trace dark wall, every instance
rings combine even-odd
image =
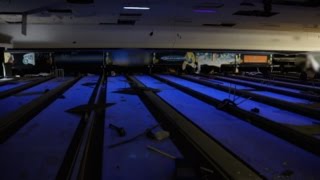
[[[104,53],[100,51],[99,52],[91,51],[85,52],[87,51],[80,51],[78,52],[70,52],[54,53],[53,57],[54,63],[57,67],[58,68],[62,68],[66,71],[75,72],[90,72],[94,73],[100,71],[103,64],[104,57]]]
[[[2,47],[0,47],[0,77],[3,76],[3,68],[2,63],[4,63],[4,50],[6,50]]]

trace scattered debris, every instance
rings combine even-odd
[[[148,144],[147,148],[153,151],[160,153],[160,154],[165,156],[171,159],[174,159],[175,161],[176,157],[165,152],[161,150],[159,150],[159,149],[149,145]]]
[[[223,109],[230,106],[236,106],[235,102],[231,101],[233,100],[228,99],[224,99],[217,107],[217,109]]]
[[[260,109],[258,108],[253,108],[252,107],[251,112],[258,113],[260,112]]]
[[[110,129],[116,130],[119,136],[122,137],[126,136],[126,132],[124,128],[116,126],[116,125],[110,123],[109,126]]]
[[[204,167],[203,168],[201,165],[200,170],[213,174],[214,172],[214,171],[208,168]]]
[[[143,132],[131,138],[121,142],[113,144],[108,146],[108,148],[114,148],[118,146],[132,142],[140,137],[145,136],[146,134],[159,126],[159,124],[156,125],[150,128],[148,128]]]
[[[151,131],[150,131],[146,134],[147,136],[148,137],[152,139],[155,139],[159,141],[166,139],[170,137],[170,133],[168,131],[160,130],[162,131],[158,131],[154,133]]]

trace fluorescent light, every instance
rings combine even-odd
[[[129,6],[125,6],[127,7],[123,7],[123,9],[132,10],[150,10],[150,8],[148,7],[139,7]]]

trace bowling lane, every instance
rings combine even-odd
[[[1,92],[17,87],[23,85],[32,81],[33,80],[21,80],[19,81],[14,81],[6,83],[7,84],[0,85],[0,92]]]
[[[0,100],[0,118],[16,110],[23,105],[24,105],[30,102],[43,94],[48,90],[51,90],[55,88],[64,82],[71,79],[72,78],[56,78],[51,80],[50,80],[23,91],[14,95]]]
[[[240,102],[244,102],[240,104],[239,103],[238,107],[247,111],[249,111],[254,108],[259,108],[260,112],[259,113],[260,116],[264,117],[276,122],[280,123],[293,125],[302,126],[315,125],[313,124],[319,121],[308,117],[307,117],[291,112],[284,110],[265,104],[255,101],[251,100],[247,100],[241,97],[236,97],[239,98],[236,102],[238,103]],[[161,77],[192,89],[205,94],[209,96],[217,99],[221,101],[230,97],[232,99],[233,95],[231,94],[229,97],[229,93],[227,92],[222,91],[186,80],[176,77],[168,75],[158,75]]]
[[[141,101],[137,95],[118,93],[114,92],[122,89],[130,87],[125,78],[121,76],[116,77],[109,77],[107,87],[107,103],[116,103],[116,104],[108,108],[106,112],[104,143],[103,172],[103,179],[115,179],[119,180],[136,179],[150,179],[157,180],[172,179],[175,169],[175,161],[154,151],[150,151],[146,146],[150,145],[159,149],[176,157],[181,158],[182,156],[170,139],[166,139],[161,141],[151,140],[144,135],[132,142],[118,146],[110,149],[108,146],[131,138],[141,133],[145,132],[147,128],[150,128],[158,124],[152,115]],[[126,137],[119,137],[116,132],[108,127],[110,123],[119,127],[123,127],[126,132]],[[152,131],[155,132],[162,130],[160,126]]]
[[[300,90],[289,88],[277,86],[269,83],[265,84],[261,82],[260,83],[256,82],[254,82],[246,80],[237,79],[222,77],[218,76],[218,79],[224,80],[222,79],[230,79],[236,82],[241,82],[250,84],[262,87],[262,88],[265,87],[271,87],[275,89],[283,90],[284,91],[288,91],[296,93],[300,93],[302,91]],[[228,82],[222,81],[222,82],[226,83],[230,83]],[[216,81],[214,80],[208,80],[211,81]]]
[[[149,87],[156,88],[161,90],[158,95],[208,133],[228,149],[236,154],[240,158],[253,167],[268,179],[284,178],[285,174],[289,173],[290,179],[315,179],[319,177],[320,173],[317,169],[320,164],[320,158],[306,151],[268,133],[254,126],[215,108],[201,101],[171,87],[149,76],[136,76],[137,79]],[[207,89],[204,93],[211,94],[222,99],[226,98],[224,94],[213,89]],[[188,87],[193,88],[194,84],[188,83]],[[179,84],[184,80],[178,80]]]
[[[228,77],[235,79],[248,80],[248,81],[261,82],[268,83],[279,86],[284,87],[289,87],[294,89],[307,90],[312,90],[316,92],[320,92],[320,87],[312,85],[308,85],[299,83],[288,82],[276,80],[272,80],[263,78],[251,77],[251,76],[233,75],[229,75]]]
[[[286,95],[276,93],[268,91],[262,91],[255,88],[252,88],[247,86],[239,85],[236,83],[231,83],[226,81],[220,80],[219,81],[220,85],[237,89],[238,90],[250,90],[251,93],[257,94],[272,98],[280,99],[284,101],[295,103],[304,104],[313,104],[316,102],[307,100],[300,98],[298,98]],[[212,80],[214,81],[208,80],[215,83],[217,82],[217,80]],[[188,76],[194,78],[196,77],[194,76]]]
[[[81,84],[86,83],[96,83],[99,77],[95,76],[89,76],[81,79],[72,87],[64,93],[64,98],[59,98],[51,104],[20,129],[20,130],[4,143],[0,145],[0,159],[1,179],[28,179],[32,180],[37,179],[55,179],[58,171],[64,158],[65,153],[68,148],[74,133],[80,121],[80,116],[74,115],[64,111],[75,106],[87,103],[93,90],[93,87],[85,86]]]
[[[262,91],[256,90],[258,91],[249,91],[255,94],[263,95],[264,96],[271,97],[277,99],[283,100],[289,102],[303,104],[307,104],[305,105],[311,104],[315,104],[316,102],[303,99],[289,96],[285,95],[272,92],[268,91]]]

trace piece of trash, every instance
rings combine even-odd
[[[208,168],[204,167],[203,168],[201,165],[200,170],[202,170],[209,173],[213,174],[214,172],[214,171]]]
[[[148,145],[147,148],[153,151],[158,152],[158,153],[171,159],[176,159],[176,157],[165,152],[152,146]]]
[[[170,133],[168,131],[160,130],[156,132],[151,131],[153,130],[148,130],[150,131],[147,131],[146,136],[151,139],[155,139],[159,141],[163,140],[169,137],[170,137]]]
[[[116,130],[119,136],[122,137],[126,136],[126,132],[124,128],[116,126],[116,125],[110,123],[109,126],[110,129]]]
[[[251,112],[258,113],[260,112],[260,109],[258,108],[253,108],[252,107]]]

